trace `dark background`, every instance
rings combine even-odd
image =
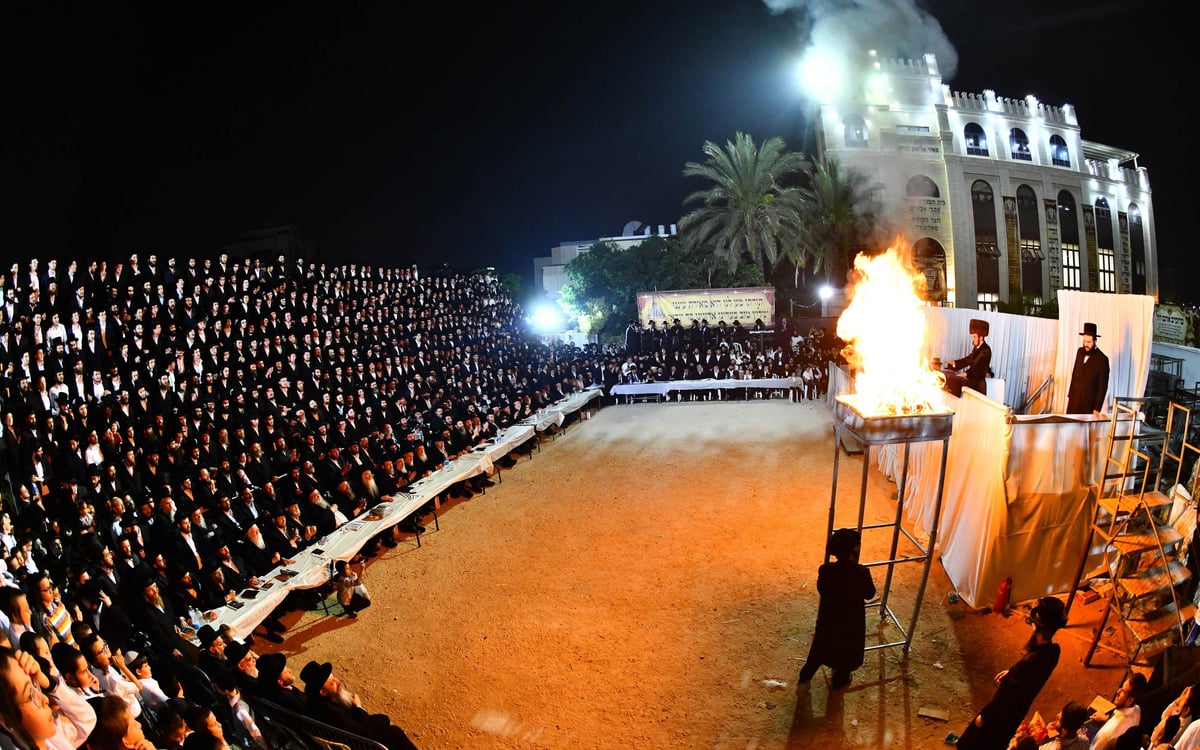
[[[703,141],[723,143],[740,130],[760,140],[778,135],[799,151],[815,149],[793,69],[806,40],[801,14],[773,14],[761,0],[655,0],[598,2],[533,2],[511,5],[365,3],[197,5],[114,3],[4,11],[5,109],[0,165],[8,217],[5,256],[114,257],[135,252],[206,256],[242,231],[272,224],[297,224],[328,260],[470,268],[487,265],[531,279],[533,259],[560,242],[619,234],[627,220],[669,225],[684,212],[683,199],[699,185],[681,178],[684,162],[702,160]],[[1172,3],[1049,3],[1018,0],[999,6],[940,0],[925,5],[958,53],[957,73],[942,69],[953,89],[1019,98],[1031,93],[1047,104],[1074,104],[1085,139],[1138,152],[1151,177],[1164,300],[1200,300],[1192,286],[1197,261],[1185,250],[1184,217],[1191,214],[1187,178],[1196,168],[1196,151],[1185,134],[1193,83],[1182,53],[1192,36]],[[840,3],[870,12],[873,2]]]

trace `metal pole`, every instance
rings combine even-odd
[[[937,539],[943,500],[945,475],[948,451],[949,436],[942,440],[942,452],[934,514],[928,544],[922,577],[919,586],[911,623],[903,649],[906,655],[910,648],[913,632],[917,623],[928,578],[931,563]]]
[[[899,481],[896,508],[896,517],[893,527],[893,531],[885,581],[881,597],[881,615],[885,617],[888,613],[887,606],[895,566],[902,515],[910,453],[910,443],[904,443],[902,471]]]
[[[837,492],[840,457],[840,451],[842,435],[842,425],[835,423],[834,457],[830,506],[827,524],[827,533],[825,539],[824,563],[829,561],[828,543],[833,531]]]

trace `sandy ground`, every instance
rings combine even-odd
[[[958,732],[993,692],[992,675],[1014,662],[1030,631],[1019,605],[1007,616],[972,613],[953,619],[948,595],[954,588],[935,559],[908,655],[899,646],[871,651],[848,691],[831,692],[827,670],[798,692],[794,680],[807,652],[817,605],[815,586],[830,502],[833,455],[831,416],[823,403],[776,401],[645,404],[606,407],[523,458],[488,493],[442,506],[439,531],[430,527],[419,550],[413,543],[386,550],[368,565],[366,578],[376,603],[355,620],[311,612],[291,612],[286,643],[280,648],[297,674],[308,660],[331,661],[370,711],[388,713],[424,750],[460,748],[937,748],[948,731]],[[1068,700],[1112,695],[1126,670],[1123,656],[1103,646],[1089,669],[1080,663],[1101,610],[1076,604],[1069,627],[1056,637],[1065,650],[1060,665],[1033,707],[1051,717]],[[905,627],[909,625],[922,570],[920,562],[896,565],[889,606]],[[838,525],[854,524],[861,457],[843,457],[839,474]],[[866,524],[894,519],[893,485],[874,469],[869,472]],[[886,559],[888,531],[867,531],[862,561]],[[877,613],[868,619],[868,644],[904,640],[895,625],[879,626]],[[948,722],[917,716],[924,704],[947,710]],[[874,569],[881,588],[885,568]]]

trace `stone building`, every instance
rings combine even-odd
[[[1057,289],[1159,295],[1153,208],[1148,174],[1131,151],[1085,140],[1072,105],[1048,106],[1032,96],[1010,100],[985,89],[981,94],[955,92],[943,83],[933,54],[921,60],[885,60],[871,52],[867,68],[848,95],[822,102],[817,123],[818,154],[866,175],[875,214],[897,227],[911,244],[916,264],[926,275],[928,299],[939,304],[993,310],[1002,302],[1033,308],[1054,301]]]

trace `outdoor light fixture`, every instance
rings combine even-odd
[[[821,313],[822,317],[829,317],[829,303],[834,295],[834,290],[829,284],[824,284],[818,289],[818,294],[821,304]]]
[[[535,306],[526,320],[533,330],[540,333],[562,332],[565,319],[555,304],[543,303]]]
[[[814,46],[805,51],[800,61],[798,73],[801,85],[810,96],[822,103],[831,101],[840,93],[843,83],[845,66],[840,56],[831,49]]]

